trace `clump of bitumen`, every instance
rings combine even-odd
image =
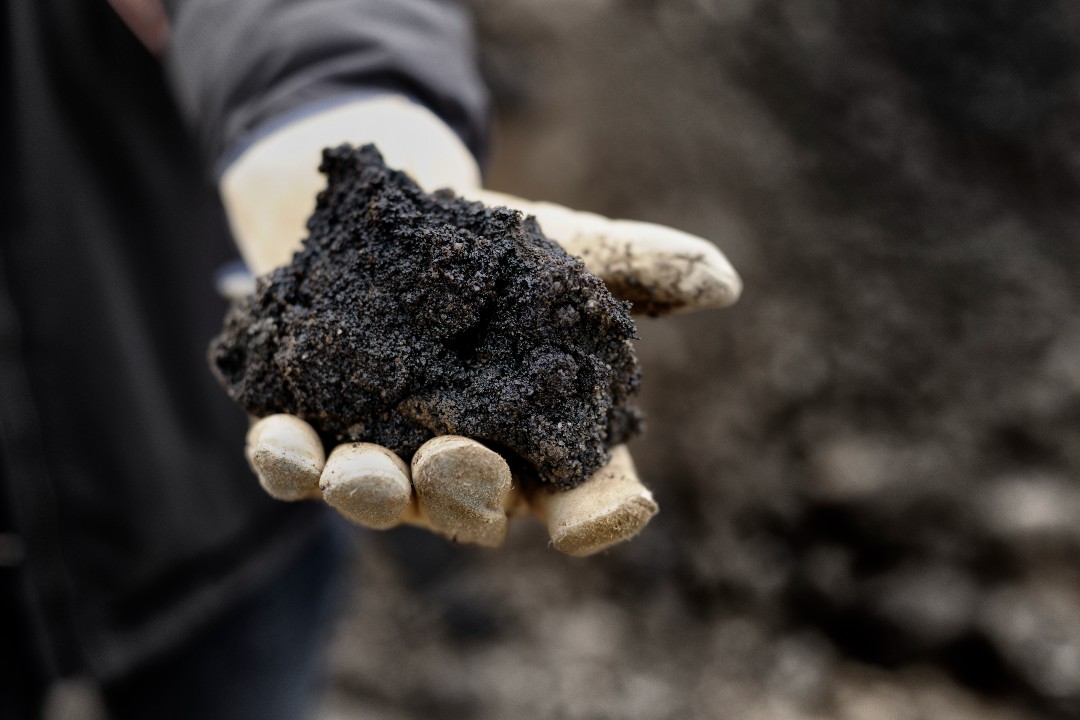
[[[408,460],[423,442],[436,435],[455,434],[474,438],[532,467],[539,479],[565,489],[578,485],[607,462],[609,448],[640,432],[640,414],[633,402],[641,378],[631,341],[636,334],[628,303],[615,300],[597,277],[543,234],[535,221],[517,211],[465,201],[446,190],[426,195],[407,175],[387,168],[376,148],[370,146],[325,149],[320,170],[329,180],[308,223],[309,235],[290,263],[259,279],[255,293],[233,304],[210,351],[211,366],[233,399],[255,417],[286,411],[309,422],[328,445],[361,440],[386,446]]]

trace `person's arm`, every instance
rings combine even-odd
[[[220,173],[252,141],[275,126],[324,103],[333,105],[358,94],[385,92],[410,97],[434,113],[478,158],[482,153],[487,126],[487,95],[476,69],[470,18],[455,4],[441,0],[165,0],[171,33],[164,58],[169,79],[182,111],[196,133],[207,165]]]
[[[654,313],[725,307],[736,300],[741,290],[740,279],[721,252],[707,241],[667,227],[633,221],[617,221],[547,203],[537,203],[481,190],[476,165],[458,138],[432,113],[402,97],[382,96],[355,101],[309,115],[260,139],[231,164],[219,183],[237,239],[248,263],[260,275],[288,262],[297,248],[316,193],[323,185],[314,165],[324,145],[375,143],[391,165],[407,171],[428,191],[445,186],[468,198],[518,208],[536,216],[546,234],[583,259],[588,268],[605,280],[614,294]],[[574,555],[588,555],[635,535],[658,510],[655,501],[639,480],[625,447],[614,448],[611,462],[580,487],[564,492],[540,492],[527,499],[514,496],[509,468],[498,455],[469,438],[435,438],[417,452],[409,467],[383,448],[367,444],[339,446],[326,460],[316,434],[296,417],[281,415],[260,420],[249,437],[248,454],[266,490],[280,499],[321,497],[347,517],[370,527],[389,527],[402,522],[418,523],[459,541],[497,546],[505,536],[509,514],[528,508],[546,520],[555,548]]]
[[[619,221],[484,192],[474,158],[483,118],[483,98],[468,55],[472,49],[461,20],[442,3],[378,0],[373,2],[184,0],[169,7],[175,28],[167,59],[185,110],[198,131],[208,160],[220,169],[220,188],[239,247],[252,270],[260,274],[288,261],[298,246],[322,181],[316,170],[322,149],[345,142],[377,145],[390,166],[405,170],[428,191],[447,186],[470,198],[517,207],[537,216],[543,228],[620,292],[653,312],[723,306],[737,299],[739,279],[719,250],[706,241],[661,226]],[[460,541],[496,546],[505,535],[508,515],[530,506],[547,521],[556,548],[574,555],[589,554],[636,534],[656,512],[656,503],[638,479],[625,448],[615,448],[611,464],[573,492],[516,498],[506,463],[496,454],[468,438],[436,438],[418,452],[410,467],[383,448],[366,444],[340,446],[327,455],[313,430],[296,417],[281,415],[262,419],[249,433],[247,453],[264,489],[282,500],[321,497],[350,519],[371,527],[389,527],[404,521],[420,524]],[[467,497],[451,479],[465,474],[474,479]]]

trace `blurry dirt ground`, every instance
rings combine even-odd
[[[594,559],[570,560],[550,550],[537,522],[518,523],[504,549],[494,552],[451,547],[416,530],[364,535],[350,612],[336,635],[330,716],[377,718],[896,718],[1007,719],[1080,717],[1080,60],[1080,12],[1073,3],[1042,0],[860,2],[759,0],[471,0],[478,14],[485,70],[495,92],[500,120],[488,180],[494,188],[613,215],[667,223],[716,240],[742,271],[748,289],[737,308],[640,324],[649,432],[633,451],[663,510],[641,538]]]

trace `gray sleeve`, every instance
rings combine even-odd
[[[196,131],[208,166],[218,168],[231,149],[244,143],[261,126],[312,105],[363,92],[388,91],[404,93],[436,112],[463,140],[476,156],[481,154],[486,133],[487,97],[475,66],[470,20],[460,8],[443,0],[174,0],[166,2],[172,33],[165,60],[168,75],[183,113]]]

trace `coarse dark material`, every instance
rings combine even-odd
[[[597,277],[543,234],[536,223],[519,212],[458,199],[446,190],[428,196],[406,174],[388,169],[374,146],[357,149],[346,146],[324,151],[321,169],[329,181],[308,224],[310,234],[291,263],[259,279],[255,295],[233,304],[210,352],[212,367],[236,403],[256,416],[288,411],[311,423],[328,444],[362,440],[382,444],[408,459],[424,441],[436,435],[457,434],[475,438],[528,463],[541,480],[566,489],[580,483],[606,463],[609,448],[640,432],[640,415],[632,401],[641,378],[632,344],[635,331],[628,304],[614,299]]]

